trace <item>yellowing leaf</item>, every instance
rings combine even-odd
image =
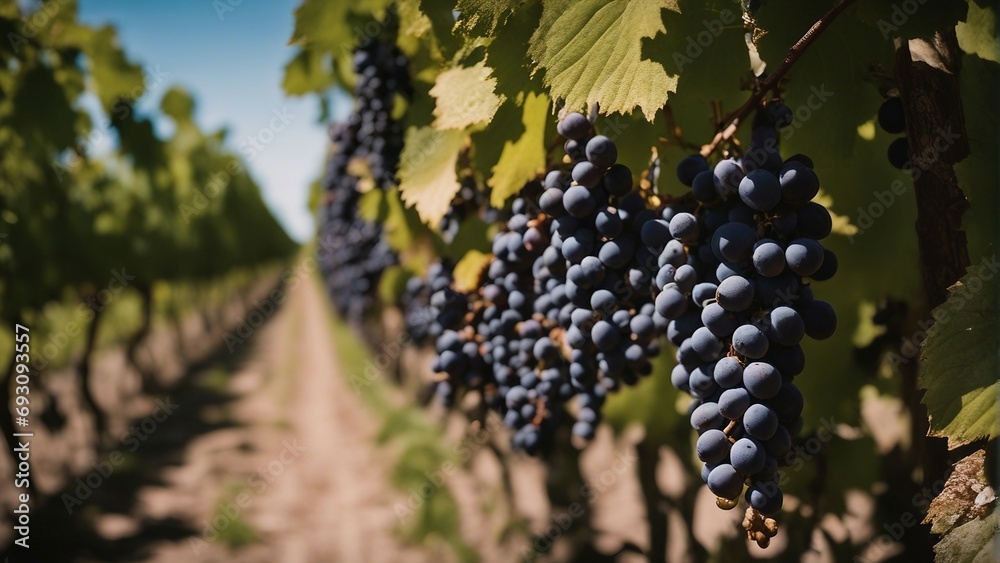
[[[983,437],[994,438],[1000,434],[1000,381],[997,374],[997,351],[1000,344],[996,306],[1000,271],[995,256],[973,268],[952,288],[947,300],[932,311],[934,322],[921,346],[921,367],[917,385],[927,390],[922,400],[927,405],[931,435],[948,437],[951,448]]]
[[[956,27],[956,32],[960,47],[966,52],[978,55],[984,59],[1000,63],[1000,39],[996,34],[996,12],[993,6],[981,7],[975,2],[970,2],[966,21],[959,21]]]
[[[546,125],[549,120],[549,98],[543,94],[528,93],[523,104],[523,116],[524,132],[516,142],[506,141],[498,162],[491,170],[492,175],[488,182],[491,188],[491,205],[498,208],[502,207],[507,199],[518,192],[526,182],[545,170],[545,135]]]
[[[457,155],[467,139],[465,132],[454,130],[441,131],[428,127],[412,127],[407,130],[399,170],[401,196],[404,203],[415,208],[423,222],[434,228],[439,224],[455,195],[461,187],[456,174]]]
[[[419,0],[402,0],[397,3],[400,22],[400,33],[405,36],[422,37],[425,33],[431,29],[431,23],[429,19],[420,9]]]
[[[491,75],[492,69],[482,62],[472,67],[458,67],[447,70],[439,74],[429,93],[436,99],[434,127],[438,129],[462,129],[480,123],[489,123],[504,99],[494,93],[497,82]]]
[[[483,271],[492,259],[492,255],[475,250],[467,252],[456,265],[453,272],[454,286],[455,290],[462,293],[467,293],[475,289],[479,286],[480,280]]]
[[[545,70],[543,81],[551,90],[552,97],[564,99],[567,107],[574,110],[584,110],[594,103],[599,103],[601,112],[629,114],[638,105],[648,121],[653,121],[656,111],[666,103],[668,93],[676,91],[678,75],[668,75],[661,64],[642,58],[643,40],[666,32],[661,13],[662,8],[676,9],[676,3],[668,0],[543,0],[542,20],[531,40],[529,53],[539,69]]]

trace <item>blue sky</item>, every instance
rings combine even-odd
[[[319,108],[317,97],[286,98],[281,89],[283,67],[295,52],[287,44],[293,28],[293,12],[300,0],[220,0],[177,0],[146,2],[127,0],[80,0],[80,19],[89,24],[113,23],[129,56],[148,67],[157,67],[165,79],[154,85],[139,103],[139,108],[151,114],[165,91],[175,83],[187,89],[197,100],[196,120],[208,132],[224,127],[229,130],[228,144],[249,162],[249,170],[262,188],[265,201],[292,237],[302,242],[312,236],[313,220],[306,206],[309,184],[320,174],[327,146],[326,127],[318,122]],[[349,99],[340,96],[332,109],[337,117],[349,111]],[[231,6],[233,11],[218,13],[215,5]],[[258,138],[257,150],[247,140],[252,137]],[[159,131],[166,132],[167,122],[158,123]],[[280,131],[269,130],[272,123],[280,127],[287,122]],[[285,120],[272,120],[276,114],[284,114]]]

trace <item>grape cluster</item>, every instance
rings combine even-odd
[[[323,184],[326,193],[319,214],[318,252],[327,287],[338,312],[356,324],[361,324],[377,306],[376,290],[383,271],[399,260],[384,239],[381,225],[366,221],[357,215],[363,176],[369,177],[373,187],[386,188],[394,184],[402,143],[401,124],[391,117],[396,94],[409,97],[412,93],[405,58],[390,40],[368,39],[354,50],[353,69],[358,78],[354,92],[355,106],[346,123],[334,125],[331,129],[331,140],[335,149],[328,162]]]
[[[678,178],[690,188],[699,205],[695,212],[677,212],[656,222],[659,232],[668,232],[674,243],[684,243],[690,256],[686,264],[671,270],[666,265],[657,276],[672,280],[656,298],[657,311],[671,320],[668,337],[677,347],[678,364],[670,377],[674,386],[696,397],[690,412],[691,425],[699,434],[696,451],[704,466],[701,476],[713,493],[729,502],[739,497],[748,482],[745,498],[751,507],[768,517],[781,510],[782,494],[774,480],[778,466],[785,461],[795,435],[801,430],[803,398],[792,380],[803,371],[805,359],[799,342],[806,336],[821,340],[833,335],[837,318],[830,304],[814,298],[810,282],[830,279],[837,270],[836,256],[817,242],[830,234],[832,223],[828,210],[812,200],[820,186],[810,158],[799,154],[782,161],[777,151],[778,130],[789,122],[785,106],[777,104],[760,112],[755,120],[750,147],[742,159],[726,159],[712,167],[700,154],[689,157],[678,165]]]
[[[608,393],[653,371],[649,359],[660,352],[656,336],[666,328],[667,320],[655,312],[650,286],[657,259],[641,242],[642,226],[657,215],[633,189],[632,172],[617,162],[617,147],[609,138],[594,133],[591,123],[582,115],[574,112],[559,123],[558,130],[566,138],[565,153],[570,169],[550,171],[541,186],[529,185],[513,203],[511,219],[493,241],[493,257],[480,290],[464,305],[469,327],[444,332],[447,336],[438,340],[438,357],[433,368],[448,375],[446,396],[462,378],[485,383],[489,402],[503,414],[506,424],[514,429],[513,446],[533,454],[540,450],[569,409],[576,415],[571,434],[584,441],[592,438],[600,418],[600,409]],[[563,406],[574,397],[574,403],[568,410]],[[479,343],[478,350],[468,343]]]
[[[820,188],[811,159],[800,154],[782,160],[778,144],[780,129],[792,123],[790,109],[776,102],[757,112],[747,153],[712,165],[699,154],[680,161],[676,175],[692,191],[655,208],[633,186],[631,170],[617,162],[617,147],[581,114],[568,114],[556,128],[565,139],[566,168],[549,171],[541,185],[525,189],[513,205],[511,218],[493,241],[493,257],[477,291],[467,297],[442,289],[438,322],[445,329],[437,341],[436,371],[443,373],[446,398],[459,387],[478,388],[514,431],[513,445],[530,453],[540,452],[563,417],[573,414],[572,435],[584,441],[593,437],[606,395],[649,374],[663,335],[676,347],[677,366],[670,376],[675,387],[694,396],[689,417],[699,437],[695,450],[705,465],[702,477],[724,506],[734,506],[748,483],[745,499],[763,517],[779,512],[783,500],[774,478],[802,425],[803,397],[792,381],[804,370],[803,338],[828,339],[837,324],[832,306],[813,297],[811,282],[830,279],[837,270],[837,257],[818,242],[833,230],[829,211],[813,200]]]
[[[888,97],[878,109],[878,121],[881,128],[889,134],[905,134],[905,117],[903,103],[901,97]],[[891,165],[898,169],[903,169],[910,160],[908,141],[905,135],[895,139],[888,147],[887,156]]]

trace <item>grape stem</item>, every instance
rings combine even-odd
[[[806,33],[793,45],[780,65],[770,74],[765,79],[757,81],[753,92],[744,104],[721,121],[726,126],[718,131],[710,143],[702,146],[700,154],[706,158],[716,150],[720,144],[730,139],[734,136],[742,122],[759,106],[769,92],[776,90],[781,80],[805,51],[815,40],[854,0],[843,0],[829,10],[822,18],[812,25]]]

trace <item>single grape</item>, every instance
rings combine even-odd
[[[734,466],[727,463],[723,463],[712,469],[708,476],[707,484],[711,492],[718,497],[726,499],[731,499],[738,498],[743,491],[744,479],[737,471]]]
[[[557,132],[561,135],[569,139],[578,140],[587,136],[591,129],[591,125],[588,119],[584,115],[574,112],[565,116],[557,125]]]
[[[835,331],[837,320],[835,311],[829,303],[819,300],[813,300],[802,308],[801,313],[805,326],[805,333],[811,338],[818,340],[822,340],[831,337]]]
[[[718,402],[720,414],[726,418],[732,420],[738,419],[744,415],[751,402],[751,398],[746,389],[739,387],[723,390]]]
[[[743,385],[755,398],[763,400],[773,398],[780,390],[783,382],[780,374],[774,367],[767,363],[763,362],[752,362],[745,367],[743,371]]]
[[[615,143],[605,136],[601,135],[596,135],[587,142],[585,151],[587,159],[597,167],[602,170],[607,169],[616,163],[618,155],[618,151]]]
[[[724,309],[731,312],[740,312],[749,308],[754,298],[754,288],[750,281],[738,275],[734,275],[728,277],[719,284],[716,294],[716,302]]]
[[[774,208],[780,202],[782,195],[781,185],[775,175],[765,169],[758,169],[751,172],[739,183],[739,196],[745,204],[758,211],[768,211]]]
[[[738,353],[748,358],[755,359],[763,357],[766,353],[768,349],[768,340],[764,334],[755,326],[748,324],[744,324],[736,329],[733,334],[732,341],[734,350]]]
[[[697,218],[689,213],[683,212],[675,215],[670,221],[668,227],[670,235],[675,239],[685,243],[692,243],[696,241],[699,235],[699,227]]]
[[[905,129],[905,120],[904,107],[901,98],[897,97],[892,97],[885,100],[881,105],[878,111],[878,121],[881,128],[888,133],[893,134],[903,133]]]
[[[749,476],[759,472],[763,469],[765,462],[766,455],[761,444],[755,440],[748,438],[741,438],[732,445],[730,452],[730,458],[733,468],[741,474]]]
[[[779,425],[777,416],[772,410],[763,404],[758,403],[749,406],[743,416],[743,425],[746,431],[749,436],[763,442],[773,437]]]
[[[696,452],[700,460],[706,463],[719,463],[726,459],[729,454],[731,444],[725,433],[717,429],[710,429],[705,432],[698,438],[696,446]]]
[[[585,187],[581,185],[575,185],[567,189],[563,198],[563,205],[568,212],[575,217],[582,218],[590,214],[594,209],[596,205],[596,201],[589,190]]]
[[[680,161],[677,167],[677,177],[683,185],[690,187],[696,177],[699,173],[710,170],[710,166],[706,159],[699,154],[695,154],[686,157]]]
[[[603,177],[599,168],[589,161],[583,161],[576,164],[572,170],[572,177],[575,182],[589,189],[596,187],[601,181]]]
[[[823,247],[817,241],[807,238],[799,238],[792,241],[785,250],[785,260],[791,270],[798,275],[804,277],[808,277],[817,271],[822,265],[824,257]]]

